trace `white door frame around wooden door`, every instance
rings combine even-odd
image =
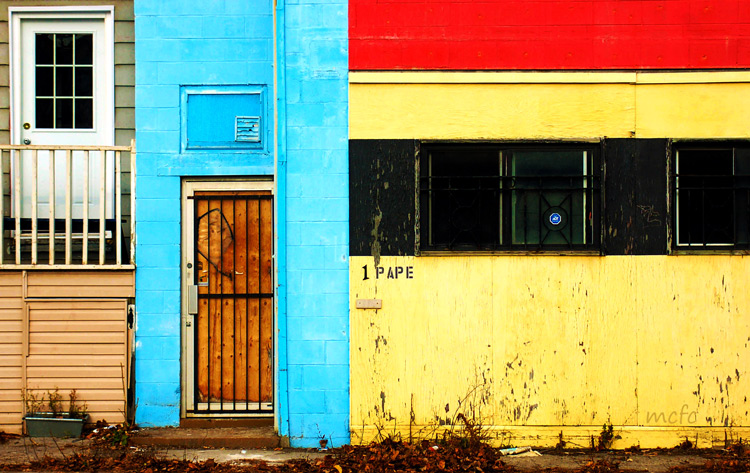
[[[193,352],[194,334],[192,327],[194,323],[194,315],[189,313],[190,299],[190,287],[195,276],[196,264],[194,257],[195,227],[193,223],[195,218],[192,197],[196,191],[239,191],[275,191],[273,178],[270,176],[266,178],[221,180],[189,179],[184,179],[182,183],[182,192],[181,203],[182,207],[181,280],[181,398],[180,418],[188,417],[188,412],[194,408],[194,381],[195,377]],[[209,417],[236,417],[237,414],[209,413]],[[267,416],[274,414],[253,414],[252,417]],[[274,347],[278,346],[275,334],[272,340]],[[276,406],[276,390],[274,389],[273,405]],[[276,323],[275,304],[274,306],[274,327]],[[274,373],[274,385],[277,379]],[[276,360],[274,360],[274,371],[276,366]]]

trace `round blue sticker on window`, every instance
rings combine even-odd
[[[556,212],[554,212],[549,215],[549,222],[553,225],[558,225],[561,223],[562,219],[561,215]]]

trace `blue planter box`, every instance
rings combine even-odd
[[[54,437],[59,438],[76,437],[80,437],[85,419],[80,419],[61,417],[56,417],[50,413],[36,413],[32,416],[28,416],[24,417],[27,435],[31,437]]]

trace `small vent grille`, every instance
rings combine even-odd
[[[260,143],[260,117],[256,116],[236,116],[235,139],[236,142],[245,142]]]

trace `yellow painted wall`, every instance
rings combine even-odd
[[[352,74],[350,78],[350,139],[475,139],[512,140],[626,138],[750,138],[750,75],[738,73],[674,73],[670,74],[620,73],[512,73],[458,74],[434,73],[372,73]]]
[[[561,430],[566,439],[586,445],[589,436],[598,434],[604,421],[611,420],[620,436],[619,446],[673,446],[686,435],[704,445],[724,440],[724,434],[746,436],[750,431],[750,405],[746,397],[750,387],[750,296],[750,257],[740,256],[454,256],[380,257],[383,274],[376,278],[373,257],[351,257],[351,424],[353,441],[368,441],[380,433],[426,433],[460,411],[481,413],[481,419],[505,442],[555,445]],[[356,299],[382,299],[382,310],[356,309]],[[396,267],[411,267],[412,278],[406,279],[406,270],[396,275]],[[394,268],[393,278],[388,277],[388,268]],[[368,268],[368,280],[364,280],[364,266]]]

